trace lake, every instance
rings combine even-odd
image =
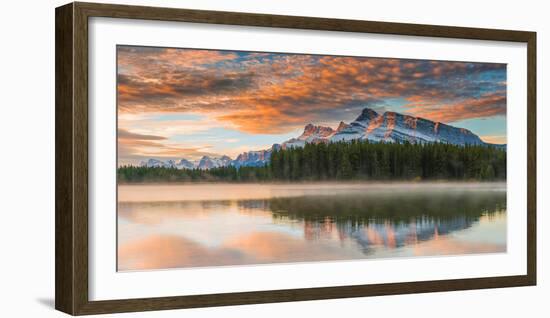
[[[346,260],[506,252],[506,183],[312,183],[306,184],[188,184],[166,185],[118,185],[118,271],[195,267]]]

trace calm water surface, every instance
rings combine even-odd
[[[123,271],[208,266],[322,261],[483,253],[506,252],[506,192],[504,183],[440,183],[436,184],[260,184],[130,185],[119,185],[118,222],[118,269]]]

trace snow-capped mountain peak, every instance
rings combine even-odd
[[[356,118],[355,122],[368,122],[378,117],[379,115],[376,111],[368,107],[363,109],[360,115]]]
[[[230,157],[224,155],[224,156],[220,157],[216,157],[204,156],[201,158],[196,167],[199,169],[209,169],[214,168],[223,167],[227,166],[231,164],[232,160]]]
[[[310,123],[304,127],[304,131],[300,136],[296,138],[292,138],[282,143],[282,148],[293,147],[303,147],[307,143],[313,143],[328,142],[330,137],[331,137],[337,132],[330,127],[322,126],[317,126]]]
[[[270,160],[270,158],[273,149],[277,149],[278,144],[274,144],[272,148],[264,150],[254,151],[250,151],[242,153],[237,156],[235,160],[233,160],[232,165],[236,167],[247,166],[256,166],[254,167],[263,166]]]
[[[171,159],[169,160],[149,159],[140,163],[140,166],[147,167],[177,168],[178,169],[208,169],[218,167],[228,166],[232,164],[233,160],[228,156],[225,155],[220,157],[208,156],[204,156],[199,160],[195,161],[191,161],[183,158],[176,162],[176,161]]]
[[[336,130],[336,133],[341,131],[349,127],[350,125],[345,123],[342,121],[341,121],[338,126]]]
[[[411,116],[389,111],[379,114],[375,111],[369,108],[365,108],[359,117],[347,127],[337,132],[331,139],[331,141],[369,140],[376,142],[382,141],[387,142],[402,142],[406,141],[414,143],[441,142],[459,145],[480,145],[485,144],[479,137],[467,129],[455,127],[445,124],[418,117]]]
[[[170,168],[175,166],[175,164],[173,160],[163,161],[157,159],[153,159],[151,158],[146,161],[142,161],[141,164],[141,166],[148,167],[148,168],[155,167]]]
[[[274,144],[271,148],[262,150],[242,152],[234,160],[227,156],[204,156],[195,162],[183,158],[178,161],[151,159],[141,162],[141,166],[150,167],[158,167],[184,169],[207,169],[230,166],[238,167],[249,166],[263,166],[269,162],[272,152],[293,147],[303,147],[308,143],[323,143],[358,140],[367,140],[375,142],[402,142],[421,143],[440,142],[458,145],[487,145],[477,135],[466,129],[418,117],[388,111],[381,114],[370,108],[364,108],[359,116],[349,124],[340,122],[336,130],[330,127],[309,124],[304,127],[303,133],[299,136],[286,141],[281,144]],[[496,146],[506,148],[505,144]]]
[[[335,132],[331,127],[317,126],[314,125],[310,123],[304,127],[304,131],[301,136],[298,137],[299,140],[304,140],[310,142],[316,139],[323,139],[332,136]]]
[[[195,163],[192,162],[186,159],[181,159],[176,165],[177,168],[180,169],[191,169],[195,168]]]

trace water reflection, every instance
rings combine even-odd
[[[451,189],[410,191],[406,188],[393,188],[389,191],[350,191],[333,193],[317,193],[311,189],[299,196],[277,196],[270,198],[183,201],[119,202],[119,270],[158,269],[197,266],[209,266],[354,259],[407,256],[502,252],[506,251],[506,193],[501,189],[471,189],[464,186]]]

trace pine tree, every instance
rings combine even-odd
[[[299,181],[348,179],[365,180],[410,180],[421,178],[426,180],[435,179],[464,180],[506,180],[506,151],[495,147],[466,145],[461,146],[438,143],[428,144],[394,143],[373,143],[366,141],[354,141],[349,143],[343,142],[324,144],[308,144],[302,148],[293,148],[274,150],[268,163],[259,167],[236,167],[232,166],[215,168],[207,170],[195,169],[177,169],[173,168],[122,166],[117,169],[118,181],[122,183],[161,182],[180,182],[205,181],[220,182]]]

